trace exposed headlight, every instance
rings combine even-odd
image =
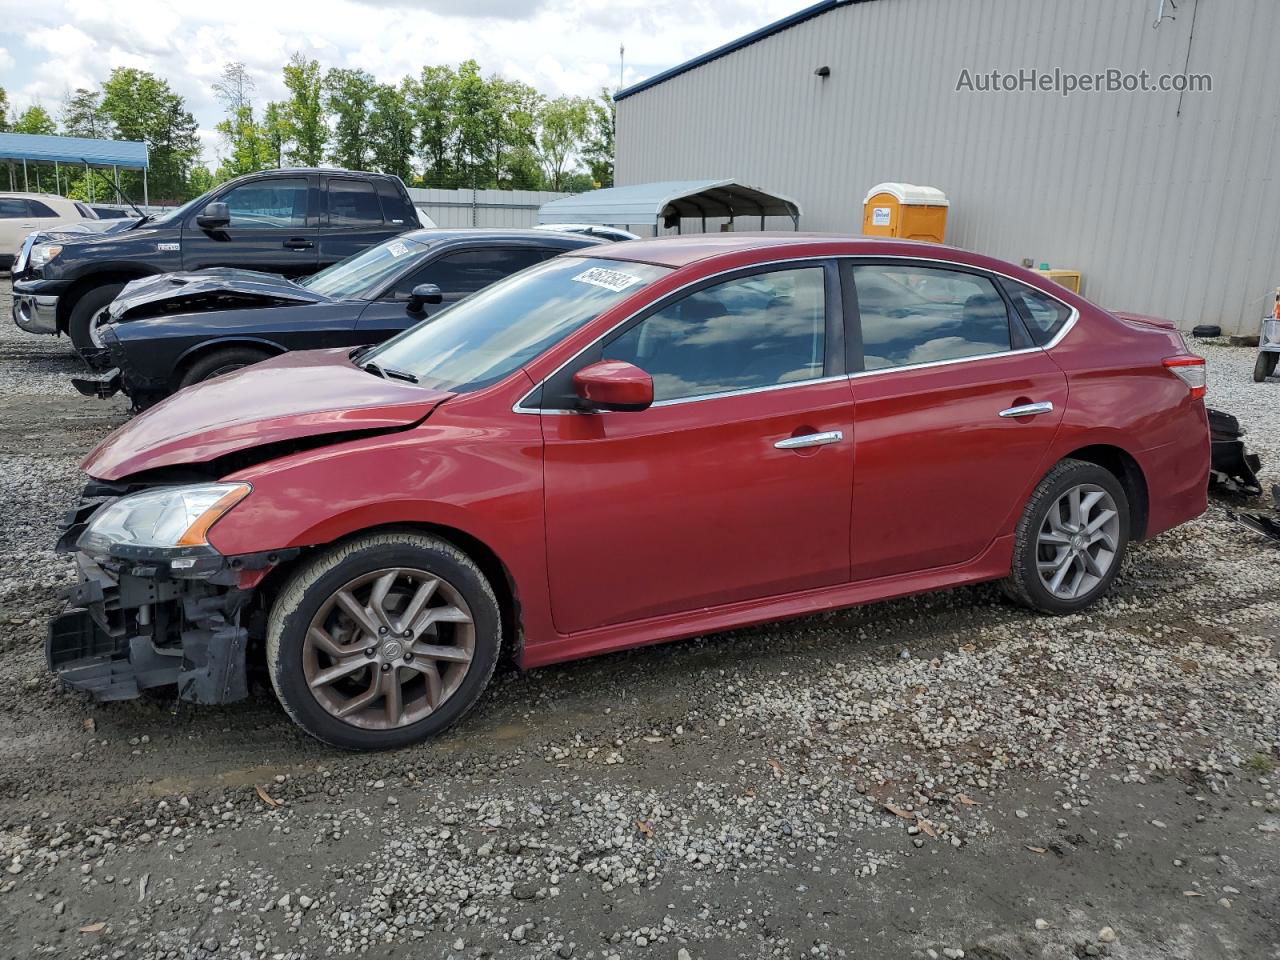
[[[1263,343],[1270,345],[1280,345],[1280,319],[1265,321],[1263,325]]]
[[[29,265],[36,268],[41,267],[59,256],[63,248],[61,244],[49,243],[40,243],[33,246],[29,258]]]
[[[222,516],[251,492],[249,484],[211,483],[160,488],[125,496],[103,508],[95,514],[78,540],[79,549],[96,556],[119,556],[123,557],[208,555],[215,552],[207,540],[208,529]]]

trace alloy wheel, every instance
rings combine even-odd
[[[1037,536],[1037,568],[1042,584],[1054,596],[1063,600],[1075,600],[1086,595],[1101,583],[1115,563],[1120,540],[1120,514],[1114,499],[1104,488],[1094,484],[1080,484],[1065,491],[1049,508]]]
[[[373,730],[389,730],[421,721],[449,699],[467,676],[475,651],[475,627],[471,611],[459,591],[445,580],[421,569],[399,567],[370,572],[350,581],[327,599],[310,622],[302,651],[304,678],[315,701],[332,716],[352,726]]]

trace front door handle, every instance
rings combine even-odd
[[[283,241],[283,247],[289,249],[294,249],[299,250],[312,248],[314,245],[313,241],[305,238],[291,238]]]
[[[820,446],[839,442],[843,440],[843,432],[837,430],[790,437],[779,441],[773,445],[778,449],[795,449]]]
[[[1002,410],[998,415],[1002,418],[1015,418],[1038,415],[1052,412],[1054,408],[1053,403],[1045,401],[1019,405]]]

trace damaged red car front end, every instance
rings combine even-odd
[[[51,623],[46,646],[47,663],[66,683],[104,700],[129,699],[143,689],[177,684],[179,698],[200,703],[231,703],[247,696],[245,658],[249,640],[246,618],[253,591],[248,585],[260,573],[297,556],[296,548],[224,555],[208,542],[212,525],[253,491],[250,483],[221,481],[228,473],[263,459],[351,438],[400,431],[422,422],[447,395],[372,376],[353,365],[345,349],[288,354],[255,367],[201,384],[140,415],[99,445],[81,465],[90,478],[79,506],[69,514],[57,550],[75,554],[80,581],[68,591],[68,608]]]

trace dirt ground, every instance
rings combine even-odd
[[[1218,501],[1203,519],[1134,549],[1112,597],[1086,614],[1047,620],[1003,603],[992,587],[965,589],[532,671],[502,671],[478,708],[447,736],[421,748],[367,757],[330,751],[295,730],[259,677],[251,701],[216,710],[157,697],[105,706],[61,689],[43,665],[43,627],[71,570],[51,549],[60,515],[77,500],[79,458],[126,417],[125,402],[82,399],[67,382],[76,365],[66,341],[25,335],[10,324],[7,282],[0,306],[0,780],[0,958],[304,957],[863,958],[1280,958],[1280,549],[1228,522]],[[1251,352],[1209,346],[1212,397],[1247,422],[1273,483],[1280,465],[1280,383],[1248,384]]]

